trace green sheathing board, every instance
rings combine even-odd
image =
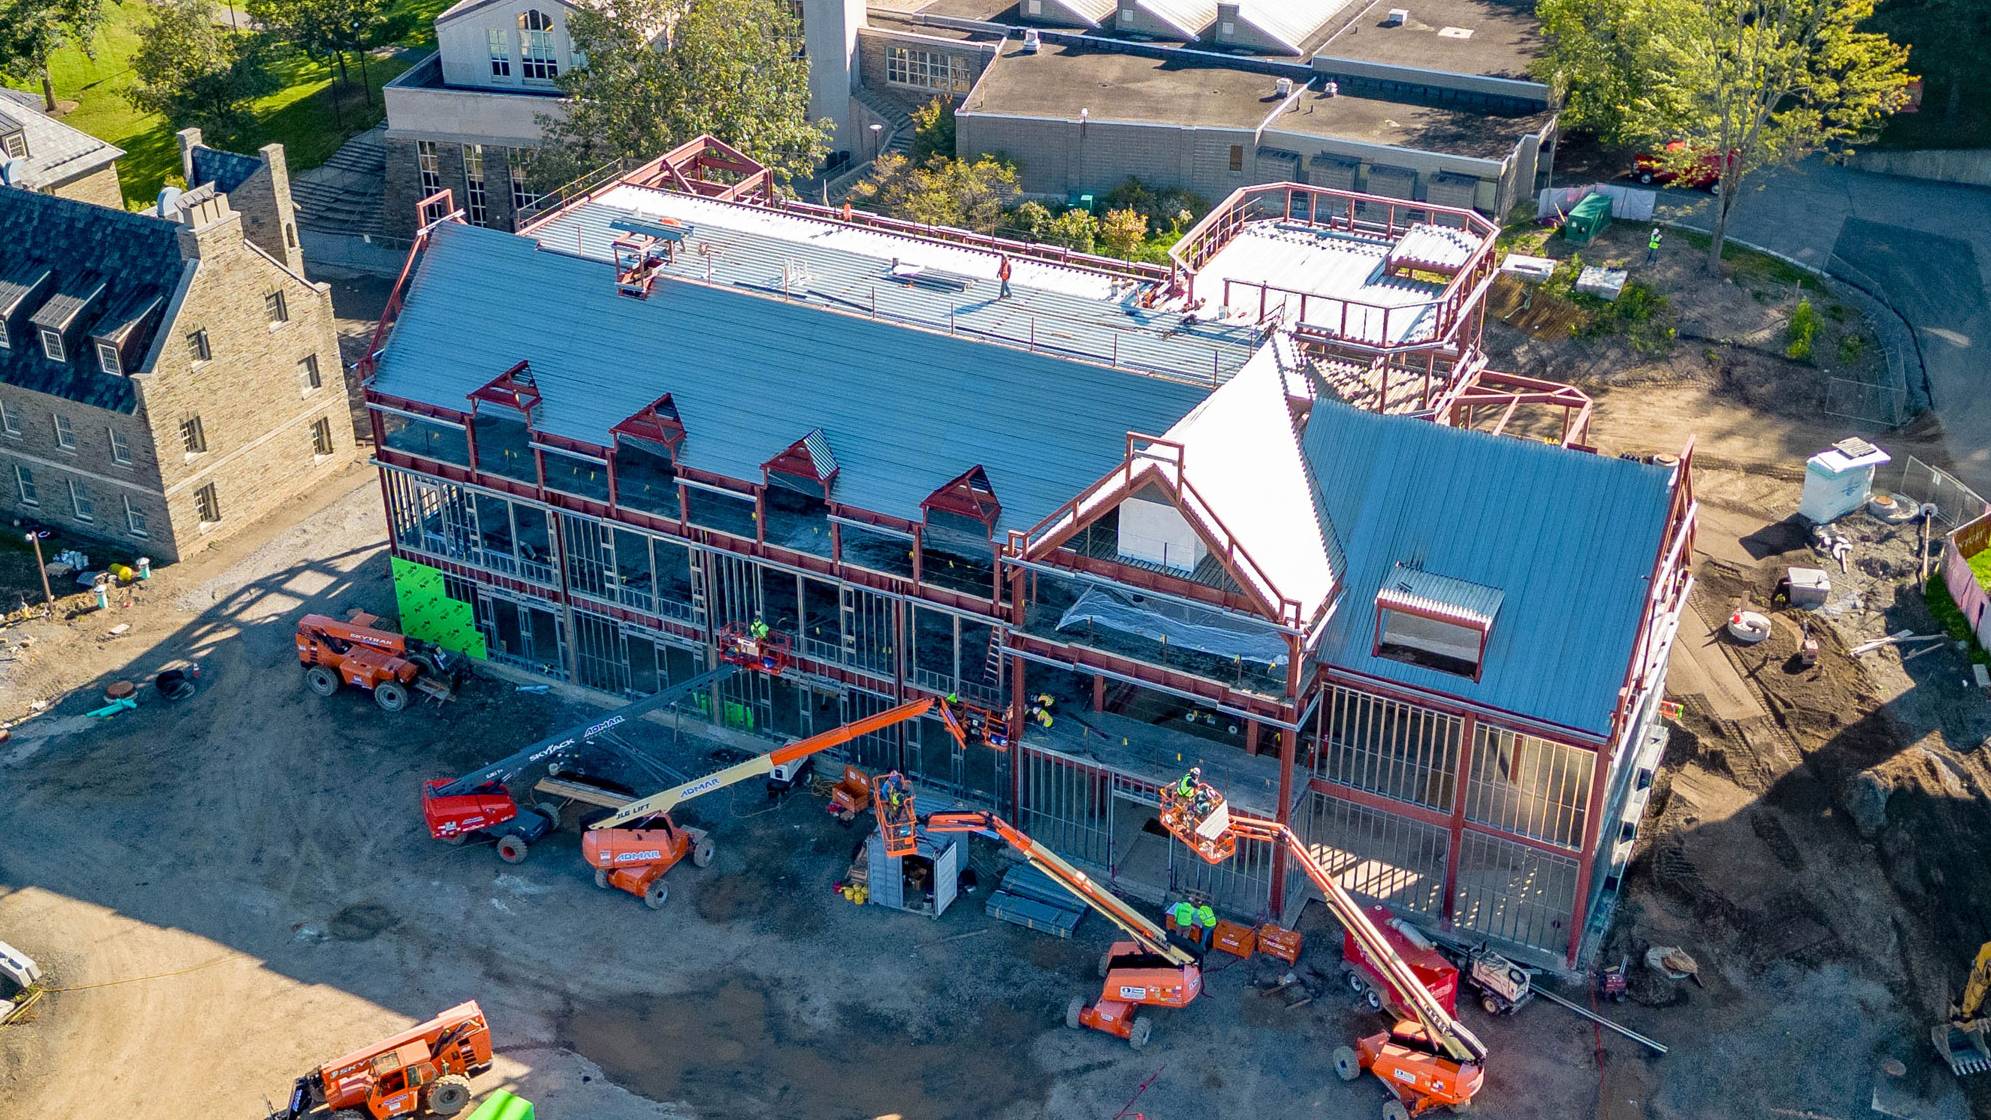
[[[487,657],[486,639],[476,625],[473,606],[451,598],[446,591],[443,573],[438,569],[397,557],[390,558],[401,630],[409,637],[424,639],[444,648],[481,660]]]

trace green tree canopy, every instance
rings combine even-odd
[[[576,57],[585,61],[559,79],[569,99],[566,113],[540,116],[548,142],[534,162],[536,182],[549,187],[616,159],[650,159],[700,134],[712,134],[788,178],[808,175],[827,152],[828,124],[808,120],[808,64],[796,49],[802,31],[787,0],[603,0],[574,8],[568,27]]]
[[[57,104],[49,74],[49,59],[64,45],[77,45],[87,57],[94,58],[94,41],[105,19],[104,0],[0,0],[0,77],[24,81],[37,78],[40,82],[46,110],[56,112]]]
[[[387,0],[248,0],[247,10],[258,27],[315,60],[328,59],[336,63],[343,81],[345,77],[345,54],[357,51],[364,65],[364,52],[376,43],[386,22]]]
[[[1681,144],[1661,158],[1681,169],[1728,153],[1715,210],[1709,270],[1718,272],[1727,223],[1751,176],[1768,167],[1789,163],[1824,148],[1840,152],[1870,137],[1905,97],[1907,50],[1879,34],[1859,30],[1874,11],[1875,0],[1541,0],[1538,9],[1550,45],[1541,66],[1567,92],[1569,123],[1595,129],[1606,139],[1660,153],[1671,140]]]
[[[972,161],[936,156],[917,166],[899,153],[887,152],[874,161],[872,176],[853,187],[852,202],[905,220],[967,229],[991,235],[1004,223],[1004,212],[1020,194],[1015,166],[986,154]]]
[[[140,46],[131,59],[133,82],[124,95],[138,109],[158,113],[177,126],[195,125],[225,137],[239,137],[249,122],[248,102],[275,90],[279,84],[264,63],[256,38],[215,25],[208,0],[157,0],[152,15],[140,29]]]

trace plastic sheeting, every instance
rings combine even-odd
[[[1057,628],[1062,631],[1089,622],[1109,629],[1221,657],[1236,658],[1259,664],[1285,666],[1289,660],[1289,648],[1279,632],[1213,611],[1170,600],[1123,594],[1096,587],[1086,589],[1061,617]]]

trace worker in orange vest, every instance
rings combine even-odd
[[[1011,297],[1010,280],[1013,274],[1013,265],[1010,258],[1006,253],[1000,256],[997,274],[1000,284],[999,299],[1006,299]]]

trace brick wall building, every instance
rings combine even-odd
[[[142,214],[19,190],[0,190],[0,239],[10,250],[0,269],[0,500],[15,515],[112,541],[130,552],[169,562],[253,522],[351,461],[355,449],[328,289],[299,272],[281,147],[248,157],[205,149],[194,134],[181,137],[188,172],[224,172]]]
[[[6,168],[0,179],[7,185],[122,209],[123,198],[115,162],[124,154],[123,150],[43,114],[31,94],[15,99],[10,91],[0,91],[0,164]]]

